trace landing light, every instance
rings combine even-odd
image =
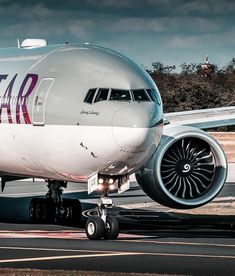
[[[114,183],[114,179],[110,178],[108,182],[109,184],[113,184]]]
[[[98,184],[97,188],[99,191],[103,190],[103,185],[102,184]]]
[[[109,186],[110,191],[111,190],[115,190],[115,186],[116,185],[112,184],[110,185]]]
[[[98,182],[99,184],[103,184],[104,182],[105,181],[101,178],[99,178]]]

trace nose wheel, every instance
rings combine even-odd
[[[117,238],[119,234],[119,225],[117,220],[115,217],[107,215],[107,210],[108,208],[112,208],[114,205],[112,199],[108,197],[106,192],[106,194],[102,196],[98,203],[97,212],[98,210],[98,216],[95,216],[88,219],[86,223],[86,228],[85,228],[88,239],[93,240],[99,240],[103,238],[107,240],[112,238],[112,240],[117,239]]]
[[[103,237],[105,229],[104,223],[102,219],[99,217],[92,217],[88,219],[86,223],[86,233],[87,237],[91,240],[99,240]]]
[[[119,234],[119,226],[118,222],[116,218],[111,216],[107,216],[107,219],[106,226],[103,220],[99,217],[98,216],[96,217],[92,217],[87,220],[86,225],[86,233],[87,237],[91,240],[99,240],[103,238],[106,240],[112,240],[117,239],[117,238]]]
[[[118,222],[116,218],[112,216],[107,216],[106,225],[106,227],[103,235],[104,239],[109,240],[113,240],[117,239],[117,238],[119,234],[119,226]]]

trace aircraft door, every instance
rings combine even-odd
[[[52,78],[45,78],[43,79],[42,79],[36,92],[35,97],[33,103],[33,125],[38,125],[43,126],[45,122],[45,113],[46,101],[51,87],[54,81],[54,79]]]

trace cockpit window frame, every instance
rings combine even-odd
[[[100,102],[104,102],[104,101],[108,102],[112,101],[121,102],[154,102],[158,104],[159,105],[161,105],[161,100],[158,89],[152,88],[148,88],[128,89],[110,88],[104,87],[100,87],[96,88],[90,88],[87,93],[83,101],[84,103],[91,104],[91,105]],[[112,91],[114,90],[121,91],[125,91],[129,92],[130,100],[111,100]],[[142,91],[143,91],[148,99],[149,100],[137,100],[136,101],[134,92],[139,90]],[[108,90],[107,99],[100,101],[96,101],[96,99],[100,91],[101,90]],[[94,90],[96,90],[95,91],[92,98],[92,102],[88,102],[89,96],[90,91]],[[151,96],[151,94],[149,94],[154,92],[157,95]]]
[[[134,102],[152,102],[152,100],[147,92],[145,88],[141,88],[139,89],[131,89],[131,91],[132,97]],[[137,91],[142,91],[140,90],[144,91],[146,96],[147,96],[148,100],[143,100],[145,101],[141,100],[136,100],[135,97],[134,92]]]
[[[128,89],[111,88],[110,90],[110,94],[108,100],[109,101],[126,102],[132,102],[133,100],[131,91]],[[111,99],[111,97],[113,90],[122,91],[127,91],[129,93],[130,99],[126,100],[117,100]]]
[[[96,103],[104,101],[109,101],[110,93],[111,89],[109,88],[97,88],[95,95],[94,93],[93,101],[91,102]],[[107,99],[105,100],[100,101],[96,101],[96,99],[98,95],[100,90],[108,90]]]
[[[157,103],[159,105],[161,105],[161,99],[159,93],[159,91],[153,88],[148,88],[150,89],[146,89],[145,88],[146,92],[151,99],[151,101]],[[156,95],[156,100],[153,99],[149,93],[148,90],[154,91],[154,92]]]
[[[98,90],[98,88],[90,88],[87,93],[83,101],[85,103],[92,105],[93,103]],[[92,97],[92,101],[90,102],[87,101],[88,95],[90,92],[90,91],[94,90],[95,90],[95,92],[93,96]]]

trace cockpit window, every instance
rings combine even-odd
[[[160,105],[161,104],[161,100],[158,92],[154,89],[138,89],[128,90],[120,89],[100,88],[91,88],[87,93],[85,97],[84,102],[89,103],[89,104],[96,103],[102,101],[134,101],[132,100],[139,102],[148,102],[152,101],[155,102]]]
[[[95,99],[95,102],[103,101],[107,100],[109,91],[109,89],[99,89]]]
[[[84,100],[84,102],[86,102],[92,104],[93,99],[96,91],[96,89],[90,89],[87,94]]]
[[[154,89],[146,89],[147,92],[152,101],[153,101],[159,104],[160,106],[160,99],[158,94],[156,90]]]
[[[150,101],[150,100],[145,90],[143,89],[139,89],[135,90],[132,90],[135,102],[136,101]]]
[[[112,89],[111,93],[110,100],[125,101],[131,101],[130,91],[128,90]]]

